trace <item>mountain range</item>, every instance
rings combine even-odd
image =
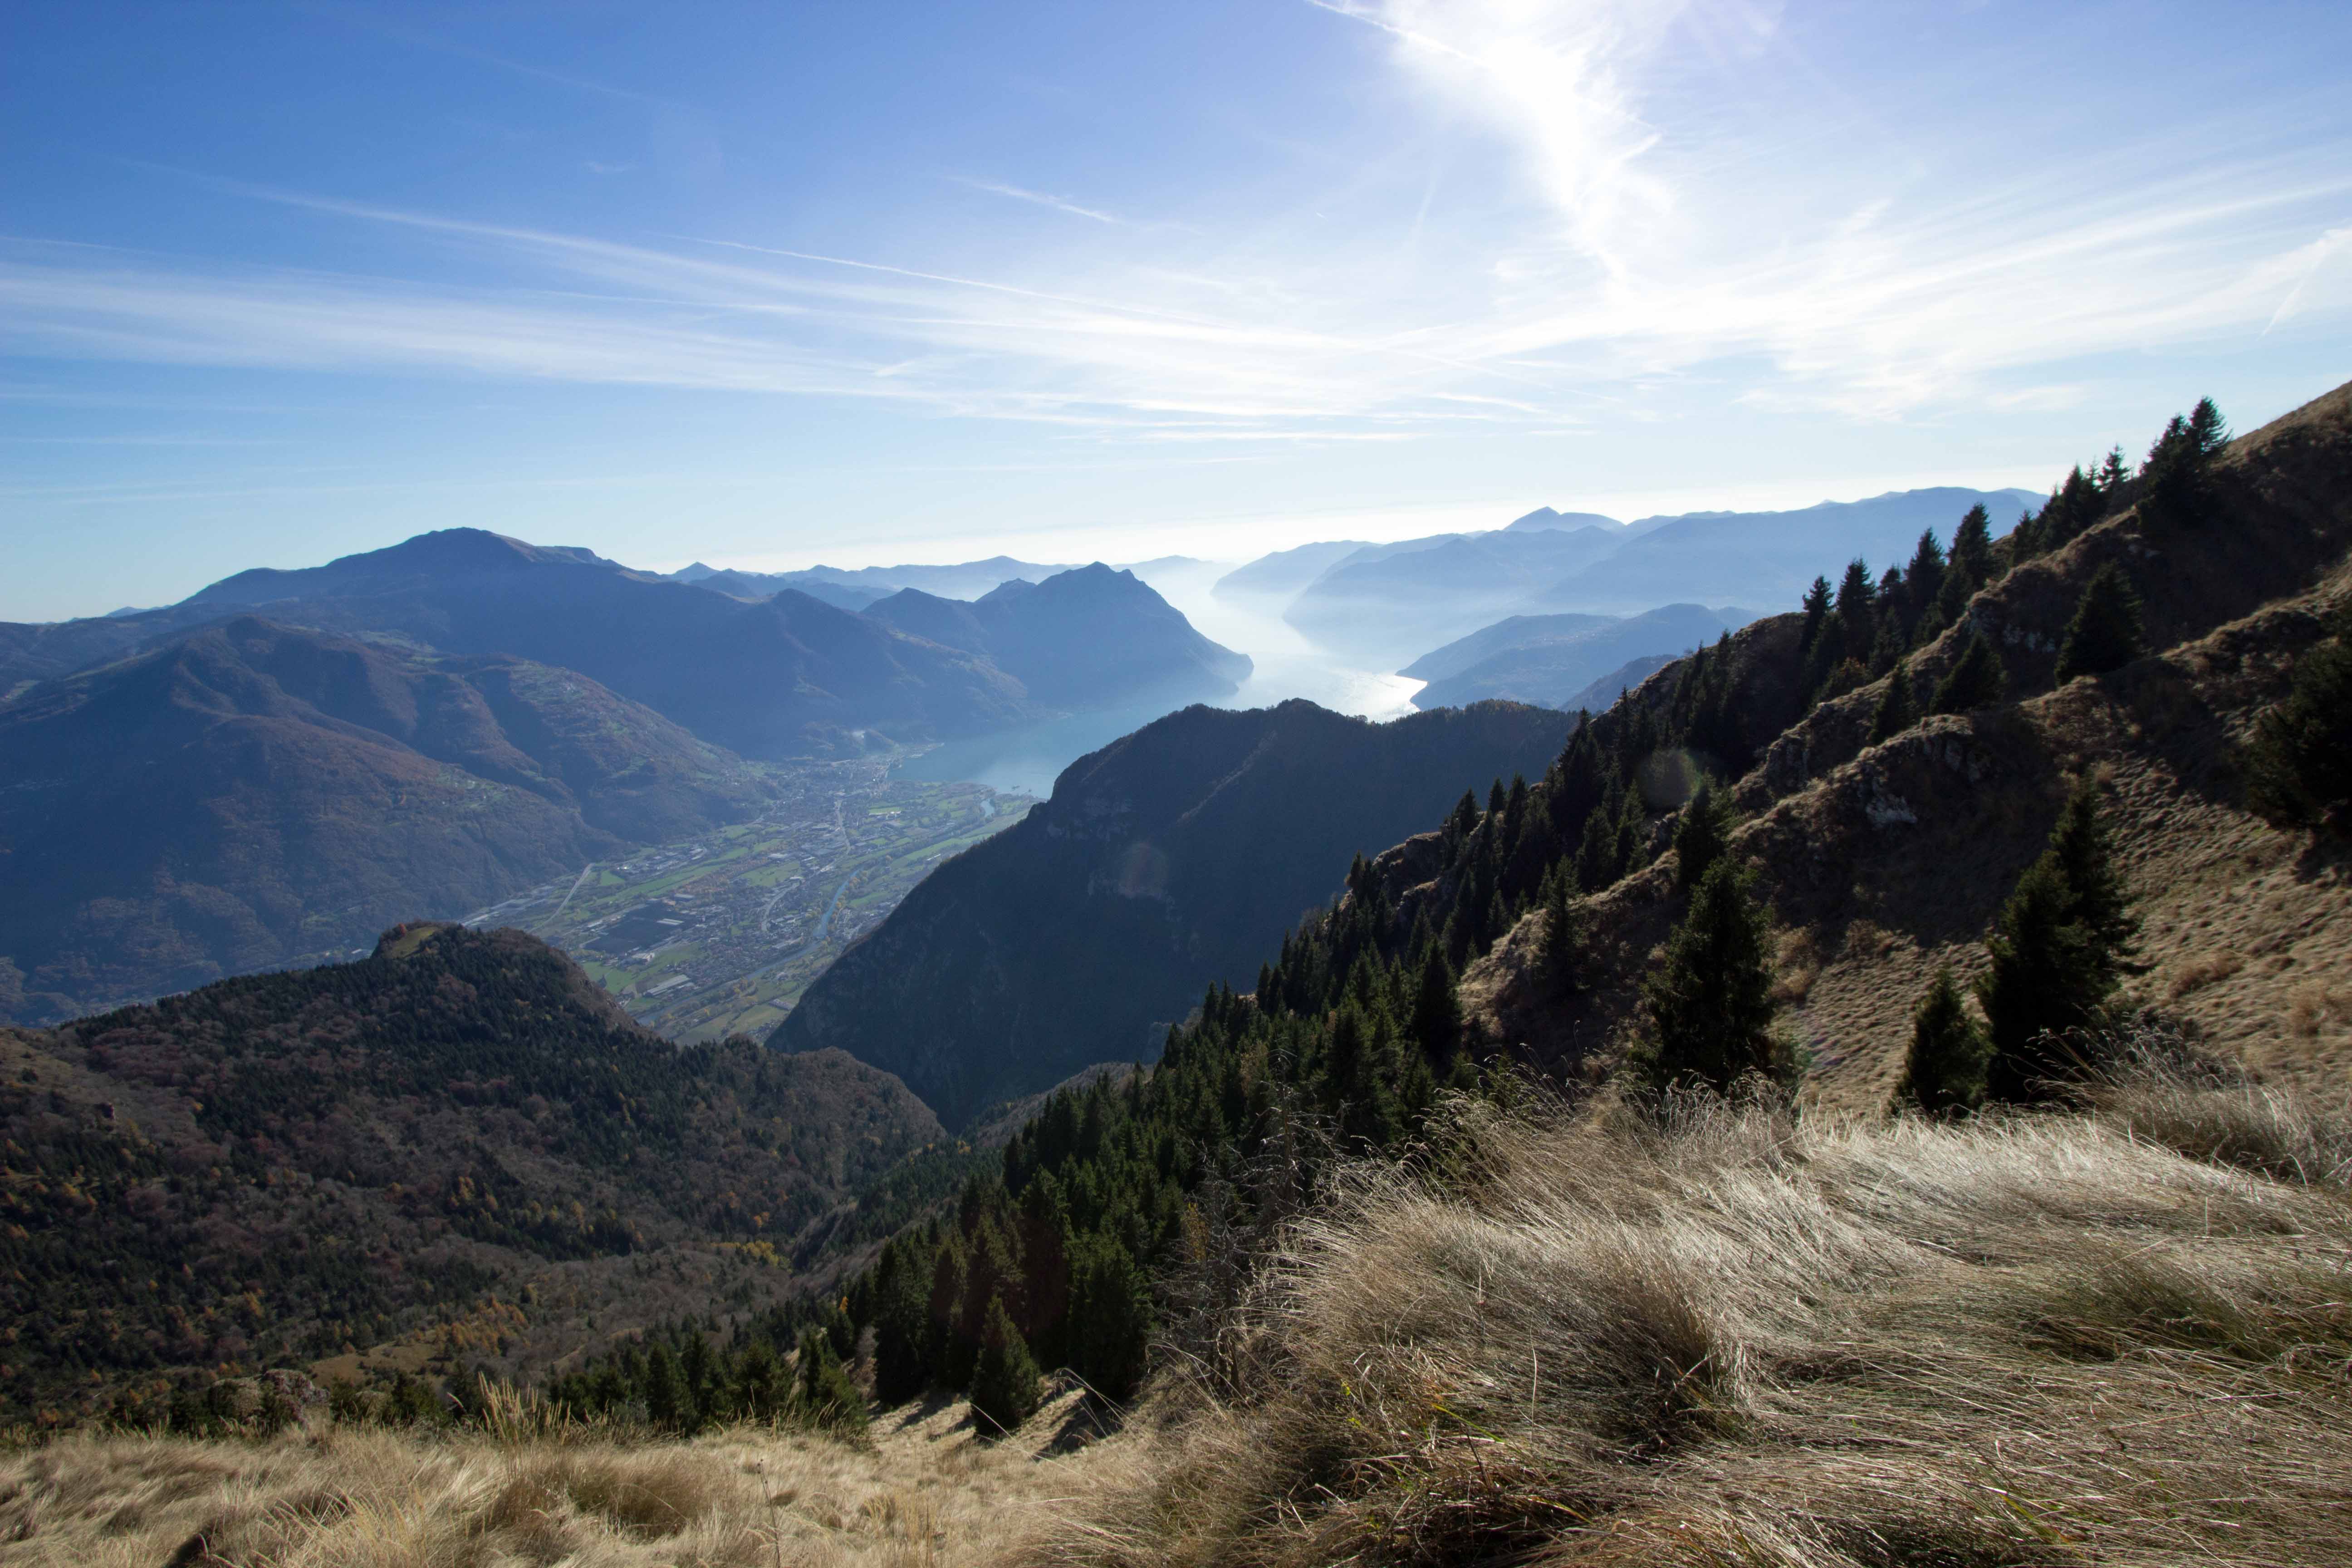
[[[1531,512],[1499,530],[1434,536],[1347,550],[1341,543],[1309,545],[1260,558],[1219,580],[1217,594],[1284,598],[1283,619],[1326,647],[1389,668],[1509,616],[1571,613],[1633,615],[1676,602],[1794,603],[1816,574],[1831,574],[1856,555],[1885,566],[1909,559],[1921,531],[1933,527],[1946,539],[1971,505],[1983,504],[1999,519],[2041,500],[2024,490],[1980,491],[1943,486],[1779,512],[1715,511],[1647,517],[1627,524],[1592,513]]]
[[[1209,641],[1134,575],[1097,566],[999,585],[974,607],[907,590],[878,616],[848,611],[789,588],[752,601],[630,570],[583,549],[541,546],[476,530],[449,530],[306,569],[243,571],[165,608],[48,626],[0,626],[0,1016],[39,1021],[262,967],[341,952],[394,920],[483,908],[633,845],[670,841],[758,814],[777,794],[756,763],[885,752],[897,742],[989,734],[1074,709],[1230,695],[1249,661]],[[904,630],[929,611],[946,642]]]
[[[1423,710],[1498,698],[1570,710],[1591,705],[1587,689],[1635,662],[1688,652],[1757,617],[1744,610],[1677,604],[1625,618],[1575,614],[1510,617],[1423,656],[1398,673],[1428,682],[1412,700]]]
[[[1212,980],[1243,988],[1302,910],[1328,900],[1342,883],[1353,856],[1391,842],[1444,812],[1469,784],[1539,773],[1558,752],[1570,722],[1563,713],[1514,704],[1485,703],[1377,724],[1297,701],[1241,712],[1196,707],[1168,716],[1070,765],[1047,801],[1021,823],[941,865],[875,931],[842,955],[777,1028],[771,1043],[788,1051],[836,1047],[899,1076],[953,1128],[992,1103],[1043,1089],[1098,1061],[1153,1058],[1166,1026],[1180,1020]]]

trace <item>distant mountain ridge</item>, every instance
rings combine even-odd
[[[1946,540],[1970,505],[1984,504],[2000,520],[2042,499],[2024,490],[1980,491],[1944,486],[1778,512],[1713,511],[1645,517],[1623,525],[1594,513],[1557,513],[1547,507],[1495,531],[1438,535],[1348,551],[1296,588],[1288,562],[1319,560],[1326,546],[1305,546],[1251,563],[1220,581],[1219,593],[1263,583],[1265,593],[1290,593],[1283,618],[1318,643],[1374,663],[1393,666],[1510,616],[1568,613],[1633,615],[1672,603],[1793,603],[1814,575],[1859,554],[1880,568],[1909,557],[1920,531],[1933,526]]]
[[[1576,615],[1513,617],[1424,656],[1400,673],[1430,682],[1412,699],[1423,709],[1497,698],[1574,711],[1589,686],[1639,659],[1684,654],[1757,618],[1745,610],[1678,604],[1622,619]]]
[[[1470,783],[1542,773],[1569,732],[1566,714],[1494,702],[1371,724],[1296,700],[1270,709],[1237,711],[1195,707],[1169,716],[1071,765],[1055,784],[1052,799],[1013,827],[944,864],[805,994],[771,1039],[786,1051],[835,1047],[899,1075],[954,1128],[987,1105],[1043,1089],[1108,1057],[1150,1059],[1158,1050],[1152,1029],[1180,1020],[1212,979],[1247,988],[1260,962],[1303,910],[1339,889],[1354,853],[1400,838],[1444,812]]]
[[[1059,708],[1104,707],[1158,696],[1177,700],[1231,695],[1252,672],[1252,660],[1205,637],[1134,574],[1097,563],[1050,576],[1042,583],[1011,580],[968,604],[908,588],[874,604],[864,613],[908,634],[985,658],[1022,682],[1034,700]]]

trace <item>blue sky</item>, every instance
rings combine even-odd
[[[694,558],[765,569],[1018,553],[1047,559],[1246,556],[1318,537],[1389,537],[1499,522],[1539,504],[1616,513],[1797,504],[1928,482],[2040,485],[2116,441],[2137,453],[2167,415],[2210,392],[2245,429],[2352,376],[2352,6],[1432,0],[1079,5],[116,4],[7,6],[0,39],[0,618],[41,619],[172,600],[240,566],[299,564],[462,522],[667,568]]]

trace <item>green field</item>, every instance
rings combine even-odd
[[[699,1041],[742,1032],[761,1037],[782,1019],[806,987],[847,944],[879,922],[933,865],[1017,821],[1036,802],[972,784],[893,781],[881,763],[853,763],[776,768],[790,800],[761,819],[583,868],[579,879],[550,884],[468,918],[467,924],[517,925],[566,951],[637,1019],[673,1039]]]

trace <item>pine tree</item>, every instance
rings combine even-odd
[[[1429,945],[1422,961],[1409,1026],[1410,1032],[1427,1061],[1442,1068],[1450,1066],[1458,1040],[1460,1015],[1455,976],[1442,949],[1433,943]]]
[[[1696,886],[1685,918],[1672,931],[1662,967],[1643,980],[1641,990],[1655,1021],[1655,1036],[1648,1066],[1655,1082],[1696,1081],[1722,1090],[1748,1073],[1785,1076],[1770,1031],[1773,1010],[1766,917],[1746,893],[1742,879],[1726,858],[1718,858]]]
[[[1904,576],[1906,599],[1915,623],[1931,612],[1940,597],[1948,569],[1946,553],[1934,530],[1930,527],[1921,534]]]
[[[2352,801],[2352,611],[2339,616],[2336,633],[2304,653],[2294,665],[2290,695],[2260,719],[2246,758],[2250,799],[2255,809],[2276,823],[2308,826],[2328,821]]]
[[[2054,679],[2062,685],[2078,676],[2104,674],[2127,664],[2143,651],[2141,602],[2120,567],[2112,561],[2100,566],[2085,585],[2063,637]]]
[[[829,1333],[820,1327],[806,1330],[799,1340],[792,1401],[800,1418],[812,1426],[845,1436],[863,1432],[868,1423],[865,1400],[851,1381]]]
[[[1074,1260],[1072,1302],[1072,1365],[1092,1389],[1110,1400],[1125,1402],[1139,1388],[1145,1371],[1152,1321],[1150,1296],[1142,1273],[1125,1247],[1118,1240],[1097,1235],[1090,1237]]]
[[[2215,402],[2210,396],[2200,398],[2189,418],[2187,431],[2190,449],[2200,461],[2209,461],[2221,454],[2230,439],[2230,433]]]
[[[2098,490],[2111,507],[2114,503],[2113,499],[2131,476],[2131,469],[2121,447],[2114,446],[2102,463],[2095,479]]]
[[[1979,631],[1973,633],[1961,657],[1935,689],[1928,710],[1934,714],[1959,713],[1999,701],[2006,689],[2006,673],[1990,641]]]
[[[1976,1110],[1984,1100],[1991,1047],[1982,1029],[1969,1015],[1950,967],[1942,967],[1914,1014],[1914,1033],[1904,1078],[1896,1091],[1899,1098],[1933,1115]]]
[[[1615,825],[1611,815],[1596,807],[1587,816],[1577,858],[1577,877],[1580,887],[1587,893],[1597,892],[1609,886],[1616,879],[1612,867]]]
[[[1958,624],[1969,599],[1990,581],[1993,564],[1992,541],[1989,513],[1980,503],[1971,507],[1958,526],[1947,564],[1945,584],[1938,597],[1948,624]]]
[[[1865,659],[1874,643],[1876,610],[1874,584],[1865,562],[1858,557],[1849,563],[1836,595],[1835,610],[1844,658]]]
[[[1589,940],[1590,923],[1584,904],[1577,895],[1576,877],[1565,858],[1555,865],[1543,883],[1543,905],[1546,914],[1542,964],[1555,984],[1570,992],[1578,989],[1578,972]]]
[[[1728,801],[1716,792],[1711,781],[1703,782],[1676,823],[1672,845],[1677,853],[1676,888],[1686,895],[1693,892],[1710,868],[1723,858],[1735,817]]]
[[[2111,984],[2104,981],[2085,930],[2066,918],[2073,900],[2063,873],[2046,855],[2025,871],[2000,911],[1987,946],[1992,962],[1976,990],[1988,1021],[1992,1054],[1988,1073],[1988,1092],[2004,1101],[2041,1099],[2052,1080],[2069,1076],[2075,1066],[2055,1037],[2068,1030],[2095,1027],[2104,1021],[2103,1005]]]
[[[2098,1029],[2106,1020],[2106,1004],[2123,974],[2133,970],[2132,945],[2139,926],[2116,867],[2093,783],[2086,782],[2072,795],[2043,854],[2029,868],[2006,902],[1987,943],[1992,964],[1977,990],[1989,1024],[1992,1051],[1988,1087],[1997,1099],[2018,1100],[2038,1097],[2051,1080],[2069,1076],[2083,1067],[2057,1037],[2069,1031]]]
[[[1040,1371],[1034,1357],[1001,1299],[992,1297],[984,1319],[982,1347],[972,1376],[970,1396],[975,1428],[984,1436],[1010,1435],[1034,1415],[1041,1401]]]
[[[2208,477],[2209,466],[2228,443],[2229,431],[2211,398],[2203,398],[2187,419],[2175,416],[2152,446],[2143,468],[2148,510],[2161,521],[2181,526],[2200,521],[2212,500]]]
[[[1831,585],[1825,576],[1818,576],[1803,596],[1801,609],[1804,616],[1800,644],[1800,660],[1810,656],[1830,610],[1832,600]]]
[[[734,1405],[745,1415],[757,1422],[772,1422],[783,1410],[790,1392],[783,1367],[766,1341],[755,1339],[746,1347],[735,1368]]]
[[[657,1340],[646,1354],[642,1386],[649,1421],[657,1427],[669,1430],[682,1429],[688,1418],[688,1397],[676,1363],[667,1344]]]
[[[1917,721],[1918,714],[1908,660],[1897,660],[1887,678],[1886,688],[1874,714],[1869,732],[1870,744],[1880,743],[1906,730]]]

